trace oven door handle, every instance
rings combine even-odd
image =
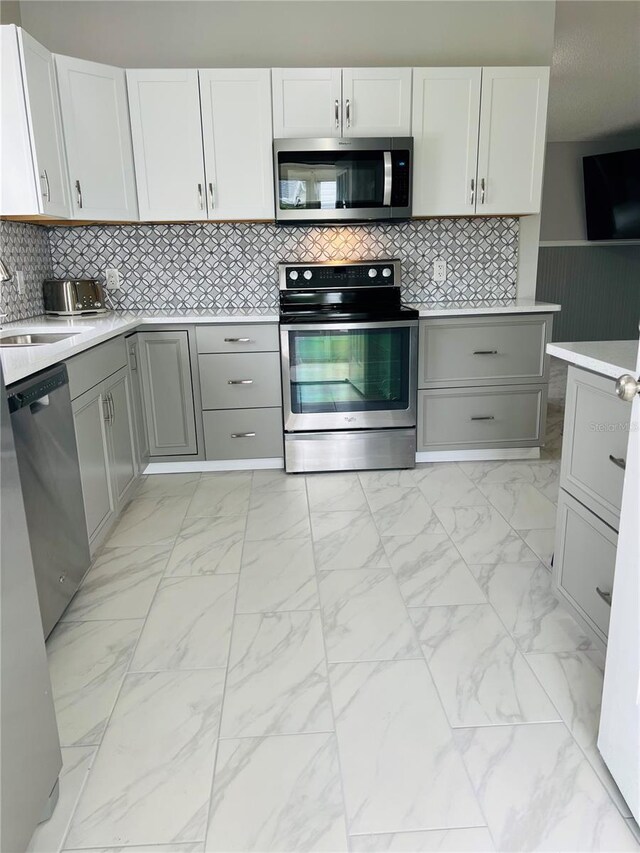
[[[383,206],[391,206],[392,183],[393,175],[391,151],[383,151],[384,169]]]
[[[311,321],[304,323],[292,323],[280,322],[280,332],[324,331],[366,331],[370,329],[380,329],[417,328],[419,325],[419,318],[408,320],[364,321],[350,322],[344,322],[338,321],[330,323],[325,323],[321,321]]]

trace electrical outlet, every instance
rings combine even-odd
[[[14,279],[17,288],[18,294],[24,294],[26,289],[25,285],[25,281],[24,272],[21,270],[16,270],[14,273]]]
[[[106,289],[111,290],[122,290],[122,285],[119,268],[107,268],[105,271],[106,285]]]
[[[439,259],[433,261],[433,280],[440,283],[445,282],[447,277],[447,264],[446,260]]]

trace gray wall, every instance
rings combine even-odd
[[[475,0],[420,2],[371,2],[327,1],[293,2],[201,2],[162,0],[107,2],[103,0],[31,0],[21,3],[22,26],[52,51],[129,67],[347,66],[422,65],[507,65],[550,64],[553,47],[555,3],[524,0],[517,2],[495,2]]]
[[[21,22],[20,6],[18,0],[0,0],[0,24],[14,24],[20,26]]]

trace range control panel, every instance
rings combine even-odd
[[[325,289],[338,290],[362,287],[391,287],[400,285],[400,260],[376,260],[374,261],[342,262],[326,262],[303,264],[279,264],[279,281],[281,290],[316,290]]]

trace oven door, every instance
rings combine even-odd
[[[309,324],[281,325],[281,344],[284,420],[285,431],[335,430],[367,429],[416,426],[417,345],[418,320],[409,321],[367,322],[340,324]]]
[[[330,139],[280,139],[274,141],[274,159],[276,200],[276,222],[322,222],[376,220],[407,218],[411,215],[411,167],[413,140],[409,138]]]

